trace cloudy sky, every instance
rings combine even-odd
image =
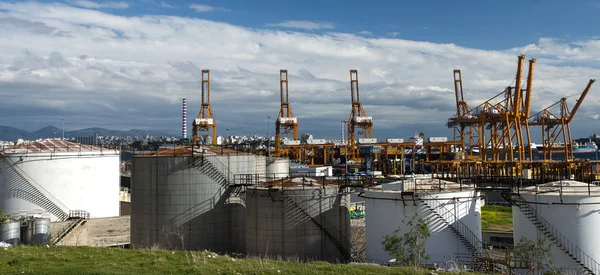
[[[66,130],[96,127],[126,130],[131,128],[166,131],[177,135],[181,130],[181,98],[188,98],[188,117],[197,116],[200,103],[200,78],[202,69],[211,69],[211,102],[220,135],[230,128],[232,134],[266,134],[269,115],[272,122],[279,109],[279,69],[288,69],[291,107],[299,120],[301,133],[310,132],[316,137],[335,138],[340,136],[340,122],[348,118],[350,111],[349,69],[358,69],[362,102],[365,110],[374,120],[374,136],[381,139],[394,137],[407,138],[413,133],[423,131],[429,136],[450,136],[444,122],[455,112],[452,75],[453,68],[462,70],[466,101],[475,107],[514,82],[518,54],[537,59],[532,110],[539,110],[566,96],[571,107],[590,79],[600,74],[600,43],[597,14],[600,10],[600,1],[571,1],[567,10],[563,1],[468,1],[459,3],[447,1],[346,1],[342,6],[335,1],[219,1],[179,2],[151,0],[107,1],[74,0],[53,2],[0,2],[0,124],[32,131],[48,125],[60,126],[60,119],[64,117]],[[600,87],[593,87],[572,125],[574,136],[584,137],[600,131]]]

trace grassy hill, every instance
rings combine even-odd
[[[512,207],[508,206],[492,205],[487,205],[481,208],[482,230],[492,231],[513,232]]]
[[[81,247],[71,247],[19,246],[0,250],[0,274],[7,274],[236,274],[333,274],[383,274],[429,274],[428,270],[415,270],[411,268],[397,268],[362,265],[340,264],[331,264],[323,262],[314,262],[305,264],[293,262],[253,259],[255,260],[237,259],[208,252],[194,251],[175,251],[144,249],[120,249]],[[451,273],[435,272],[439,274],[449,274]]]

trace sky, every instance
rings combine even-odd
[[[376,1],[312,1],[248,1],[240,0],[176,1],[143,0],[131,1],[104,1],[74,0],[28,2],[0,1],[0,124],[32,131],[48,125],[60,126],[64,117],[66,130],[99,127],[122,130],[139,129],[163,131],[177,135],[181,132],[181,99],[188,99],[188,126],[199,111],[201,98],[201,69],[211,69],[211,103],[219,134],[245,135],[274,133],[274,120],[279,110],[279,69],[288,69],[291,108],[299,121],[300,133],[311,133],[316,138],[339,138],[341,121],[348,119],[351,110],[349,69],[358,69],[361,100],[365,111],[374,121],[373,134],[375,138],[406,138],[421,131],[428,136],[450,136],[453,132],[444,125],[455,112],[452,70],[462,70],[465,99],[471,107],[477,106],[514,83],[518,54],[537,59],[533,85],[532,112],[539,111],[566,96],[571,107],[590,79],[596,79],[600,72],[600,37],[598,33],[600,1]],[[573,122],[572,131],[575,137],[586,137],[597,132],[600,125],[600,87],[593,86]],[[534,141],[541,129],[534,128]]]

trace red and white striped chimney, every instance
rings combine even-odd
[[[187,138],[187,109],[186,98],[183,98],[183,102],[182,119],[182,138]]]

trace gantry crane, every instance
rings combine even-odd
[[[217,146],[217,128],[216,121],[213,115],[210,103],[210,70],[202,70],[202,99],[201,108],[197,118],[193,121],[193,139],[192,143],[194,146],[198,145],[198,131],[200,130],[205,131],[212,130],[212,144]]]
[[[479,148],[479,129],[476,125],[481,121],[477,120],[469,120],[473,118],[472,111],[464,99],[462,80],[462,74],[460,70],[453,70],[456,105],[456,117],[450,118],[447,125],[454,128],[454,141],[460,140],[462,143],[460,150],[461,152],[465,152],[465,156],[468,158],[473,156],[473,148]],[[467,143],[469,146],[469,150],[466,150]],[[467,136],[469,140],[466,140]]]
[[[372,128],[373,124],[372,117],[366,115],[366,113],[361,105],[358,81],[358,70],[350,70],[351,97],[352,101],[352,109],[348,122],[348,150],[347,155],[349,160],[357,160],[358,158],[355,136],[355,131],[357,128],[362,130],[357,134],[362,135],[366,138],[372,138]]]
[[[562,99],[530,117],[531,120],[530,125],[541,126],[542,130],[542,148],[543,160],[546,161],[552,160],[552,152],[564,152],[564,157],[563,161],[567,162],[571,162],[574,160],[573,141],[570,130],[570,124],[594,82],[595,82],[595,79],[590,79],[588,84],[583,92],[578,99],[576,104],[572,110],[569,110],[567,103],[567,98],[563,98]],[[554,112],[553,114],[552,109],[559,104],[559,110],[560,114]]]
[[[288,134],[291,129],[293,136],[293,140],[299,140],[298,131],[298,122],[296,117],[294,117],[289,101],[288,84],[288,74],[287,70],[280,70],[280,93],[281,105],[279,114],[277,119],[275,123],[276,125],[276,131],[275,146],[276,156],[281,156],[281,131],[283,128],[284,134]]]

